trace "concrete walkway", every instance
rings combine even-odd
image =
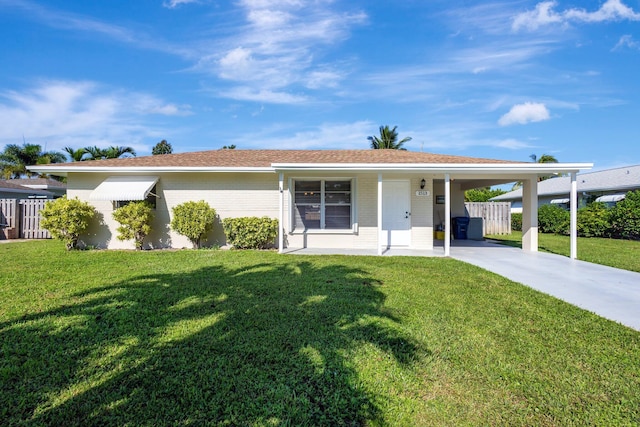
[[[451,257],[496,273],[513,281],[518,282],[614,321],[640,331],[640,273],[632,272],[576,260],[572,260],[566,257],[542,252],[533,253],[514,248],[488,242],[480,242],[483,244],[451,247]]]

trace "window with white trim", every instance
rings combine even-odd
[[[319,230],[326,229],[347,230],[352,228],[352,180],[294,180],[294,230]]]

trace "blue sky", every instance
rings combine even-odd
[[[177,152],[214,149],[234,143],[238,148],[368,148],[367,136],[377,134],[380,125],[398,126],[400,137],[411,136],[409,150],[524,161],[532,154],[551,154],[563,162],[595,162],[595,170],[640,163],[640,0],[520,1],[491,2],[423,0],[366,1],[360,0],[142,0],[78,1],[0,0],[0,145],[25,142],[42,144],[48,150],[95,145],[127,145],[145,156],[160,139],[167,139]]]

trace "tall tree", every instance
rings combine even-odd
[[[536,154],[532,154],[528,157],[535,163],[558,163],[558,160],[552,155],[546,154],[542,154],[539,158]],[[545,176],[538,176],[538,182],[543,181],[550,178],[556,177],[558,175],[549,175]],[[524,184],[520,181],[514,184],[511,191],[521,188]]]
[[[163,140],[159,142],[153,147],[152,151],[152,155],[154,155],[171,154],[173,150],[171,144],[167,142],[167,141],[163,139]]]
[[[43,152],[41,145],[24,143],[22,146],[15,144],[8,144],[0,155],[0,164],[3,178],[8,179],[15,178],[19,178],[25,175],[30,178],[34,176],[40,176],[44,177],[47,175],[41,175],[27,170],[26,167],[32,165],[54,163],[64,163],[67,157],[62,153],[53,151]]]
[[[85,157],[88,153],[87,148],[85,148],[73,149],[72,147],[66,146],[68,147],[64,147],[64,150],[67,154],[69,158],[72,162],[75,162],[85,160]]]
[[[132,147],[112,146],[103,149],[96,146],[91,147],[86,147],[85,149],[89,156],[86,160],[113,159],[123,157],[136,157],[136,152]]]
[[[552,155],[547,154],[543,154],[538,158],[535,154],[531,154],[529,157],[531,158],[533,162],[542,163],[558,163],[558,160]]]
[[[484,187],[482,188],[472,189],[465,191],[465,202],[487,202],[492,198],[506,193],[506,191],[497,188],[493,189],[490,187]]]
[[[110,159],[125,157],[136,157],[136,152],[132,147],[114,146],[110,146],[104,150],[105,158]]]
[[[367,138],[370,142],[372,149],[388,149],[407,150],[402,147],[405,143],[413,139],[410,137],[406,137],[399,141],[398,140],[397,126],[394,126],[391,130],[388,125],[379,127],[380,136],[370,136]]]

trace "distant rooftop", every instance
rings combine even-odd
[[[615,191],[624,192],[634,190],[640,188],[640,165],[635,165],[600,171],[583,173],[577,175],[577,188],[578,192],[611,192]],[[570,192],[571,181],[570,177],[563,176],[545,180],[538,183],[538,196],[548,196],[565,195]],[[493,201],[505,201],[522,199],[522,190],[521,188],[505,194],[492,198]]]

